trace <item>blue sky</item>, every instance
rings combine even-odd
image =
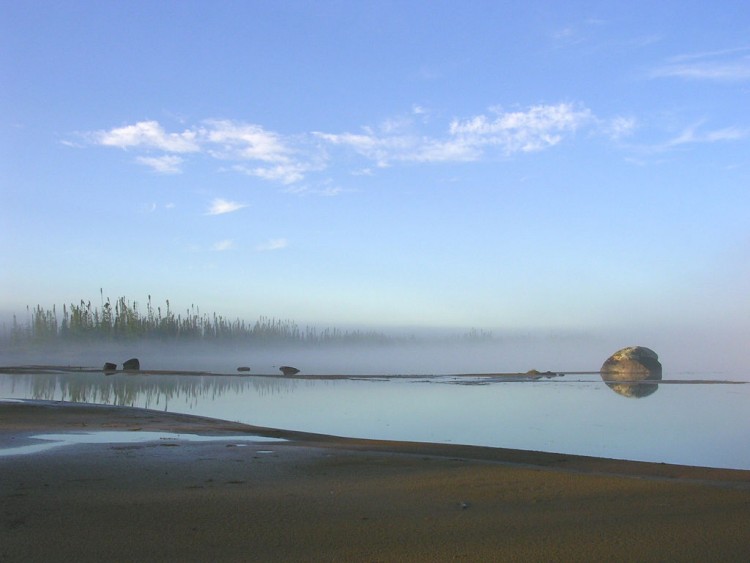
[[[94,2],[3,2],[0,6],[0,193],[0,311],[24,313],[26,305],[51,306],[104,296],[171,303],[179,311],[194,303],[204,310],[252,320],[261,315],[292,319],[302,324],[509,330],[622,330],[636,340],[645,326],[654,333],[696,331],[746,336],[750,315],[750,9],[745,1],[689,2],[387,2],[370,2]]]

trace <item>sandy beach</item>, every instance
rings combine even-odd
[[[267,429],[197,417],[137,409],[47,402],[0,402],[0,450],[42,443],[32,437],[39,434],[111,431],[143,432],[155,431],[218,437],[216,442],[167,439],[136,443],[73,444],[24,455],[0,455],[0,560],[5,561],[682,561],[746,561],[750,556],[750,472],[631,462],[481,447],[358,440]],[[244,441],[249,436],[285,439],[281,442]]]

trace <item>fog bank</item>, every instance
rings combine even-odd
[[[547,335],[543,334],[496,337],[482,341],[464,341],[453,339],[419,339],[382,344],[264,345],[241,343],[150,341],[88,343],[84,344],[57,342],[43,346],[31,345],[14,349],[6,342],[0,346],[0,364],[4,366],[33,364],[98,367],[109,361],[120,365],[129,358],[138,356],[143,370],[156,369],[194,370],[235,374],[238,366],[249,366],[252,373],[277,373],[280,365],[296,366],[305,374],[384,375],[419,375],[465,373],[522,372],[530,370],[565,372],[576,371],[598,371],[605,359],[615,351],[626,346],[639,345],[652,348],[659,356],[666,374],[701,372],[723,374],[742,373],[746,354],[738,336],[733,340],[715,334],[670,334],[633,331],[594,335]]]

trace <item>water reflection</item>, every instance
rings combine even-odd
[[[170,401],[182,401],[187,407],[193,407],[201,400],[214,400],[226,395],[237,396],[252,392],[260,397],[264,397],[292,392],[302,385],[311,383],[301,380],[268,377],[258,378],[254,377],[210,376],[134,375],[118,374],[106,377],[93,373],[79,373],[74,375],[60,373],[56,374],[41,374],[31,377],[24,375],[9,375],[11,394],[18,389],[22,395],[35,400],[58,400],[74,402],[128,406],[168,410]]]
[[[750,385],[736,385],[746,381],[720,381],[699,373],[686,379],[652,377],[634,381],[632,373],[625,378],[597,373],[538,380],[479,379],[451,377],[346,378],[335,380],[292,379],[280,377],[213,375],[138,375],[90,373],[0,373],[0,398],[13,398],[109,404],[163,410],[283,429],[375,439],[468,444],[683,464],[750,469],[750,450],[743,447],[748,435],[747,405],[750,400]],[[652,396],[648,401],[626,401],[619,396]]]
[[[620,395],[630,398],[641,398],[649,396],[656,392],[659,386],[657,382],[662,380],[662,375],[660,371],[646,374],[637,374],[625,372],[601,372],[601,377],[608,387]]]

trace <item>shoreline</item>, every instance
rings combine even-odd
[[[750,488],[750,470],[696,466],[631,460],[508,448],[431,442],[420,442],[357,438],[265,427],[196,415],[133,407],[60,401],[0,399],[0,453],[13,442],[13,446],[28,445],[36,433],[91,433],[116,430],[133,431],[160,431],[176,434],[189,433],[226,439],[236,436],[254,436],[284,440],[287,446],[311,446],[354,451],[461,458],[471,461],[497,463],[587,473],[596,473],[649,478],[683,479],[732,483]]]
[[[742,561],[750,554],[750,471],[691,467],[483,447],[352,439],[259,427],[195,416],[132,408],[39,401],[0,402],[0,449],[34,443],[32,436],[48,432],[151,431],[218,436],[219,441],[197,442],[179,440],[102,444],[72,444],[33,454],[0,457],[0,559],[11,561],[49,559],[214,560],[397,561],[595,559],[624,560],[692,559]],[[232,436],[282,437],[286,442],[237,442]]]
[[[600,375],[601,371],[571,371],[515,372],[453,373],[427,374],[347,374],[343,373],[325,374],[314,374],[298,373],[290,376],[278,373],[257,373],[242,371],[228,373],[196,370],[125,370],[121,369],[107,370],[98,367],[50,365],[19,365],[17,366],[0,366],[0,375],[48,374],[71,373],[100,374],[106,377],[116,375],[139,376],[162,375],[189,376],[214,376],[238,378],[275,378],[291,380],[378,380],[401,379],[446,378],[488,380],[488,382],[525,382],[562,381],[565,376],[576,375]],[[617,384],[650,385],[676,384],[719,385],[742,385],[750,383],[748,380],[723,379],[693,379],[625,380],[617,380]],[[571,383],[570,379],[564,382]]]

